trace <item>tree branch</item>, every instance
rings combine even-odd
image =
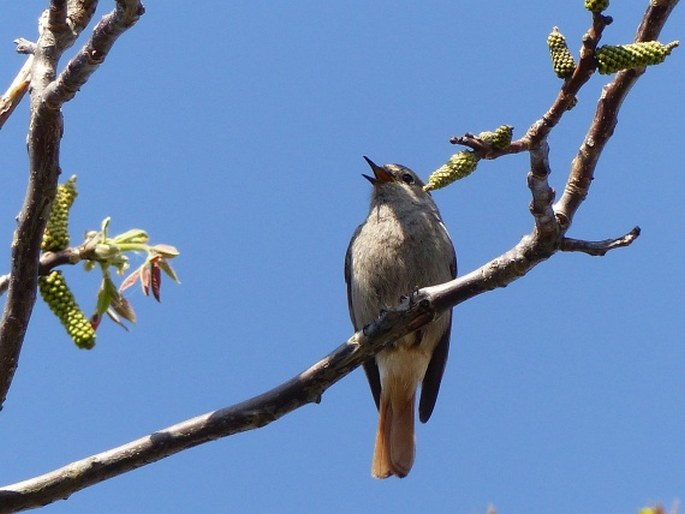
[[[93,238],[76,247],[70,247],[63,250],[52,252],[52,251],[43,253],[40,258],[38,270],[38,276],[47,276],[54,268],[65,265],[74,265],[86,259],[86,260],[105,262],[99,258],[95,252],[97,241]],[[0,296],[5,293],[8,287],[11,274],[0,275]]]
[[[555,196],[555,192],[548,182],[548,177],[551,172],[549,161],[549,146],[545,138],[540,143],[532,147],[529,152],[530,153],[531,169],[527,177],[527,184],[532,193],[533,198],[529,207],[530,211],[534,218],[536,229],[544,239],[556,239],[560,231],[552,206]]]
[[[444,284],[423,288],[410,295],[396,309],[386,312],[323,359],[292,379],[266,393],[241,403],[193,418],[118,447],[75,462],[46,474],[0,489],[0,512],[12,512],[53,502],[91,485],[205,442],[236,433],[261,427],[308,403],[317,402],[326,390],[390,342],[425,325],[445,310],[487,291],[506,286],[560,250],[596,254],[630,244],[640,232],[637,228],[619,239],[593,242],[575,240],[563,237],[587,192],[597,160],[616,123],[616,117],[622,101],[639,74],[623,72],[605,89],[579,155],[574,161],[562,199],[553,206],[554,193],[546,180],[550,172],[546,137],[559,121],[580,88],[594,71],[595,65],[591,50],[595,47],[609,18],[593,15],[593,26],[586,35],[579,65],[571,78],[566,81],[550,110],[529,128],[524,137],[510,145],[502,154],[530,151],[531,165],[528,182],[532,195],[531,211],[535,220],[535,229],[510,250],[473,271]],[[656,37],[677,0],[654,2],[645,15],[638,37]],[[12,291],[13,271],[9,286]]]
[[[428,323],[448,308],[494,288],[503,287],[524,275],[533,267],[550,255],[540,240],[527,235],[511,250],[472,272],[447,283],[418,290],[403,301],[397,309],[385,312],[375,321],[353,336],[327,356],[290,380],[268,392],[241,403],[196,417],[161,430],[121,446],[72,463],[48,473],[0,489],[0,514],[40,506],[64,498],[86,487],[177,453],[183,450],[218,438],[261,427],[308,403],[318,403],[326,390],[388,344]]]
[[[608,239],[597,241],[588,241],[569,238],[565,238],[561,241],[560,250],[568,252],[582,252],[594,256],[604,256],[607,252],[616,248],[628,246],[634,242],[640,234],[641,230],[637,225],[630,232],[618,238]]]
[[[326,390],[389,343],[427,324],[445,310],[487,291],[504,286],[523,276],[535,266],[552,255],[555,251],[550,244],[538,235],[526,235],[515,247],[472,272],[446,283],[421,289],[404,300],[398,308],[384,313],[375,321],[324,358],[290,380],[268,392],[241,403],[190,419],[118,447],[75,462],[38,477],[0,488],[0,513],[35,507],[66,498],[71,494],[96,483],[156,461],[186,449],[218,438],[261,427],[308,403],[318,403]]]
[[[17,53],[31,55],[22,67],[17,76],[0,100],[0,129],[26,94],[31,78],[31,70],[33,66],[33,56],[37,45],[23,38],[19,38],[15,41]],[[98,2],[94,0],[69,0],[67,5],[66,24],[71,31],[76,37],[89,24]]]
[[[450,143],[467,146],[476,152],[481,159],[494,159],[504,155],[519,153],[525,151],[529,151],[546,139],[553,127],[559,123],[564,114],[572,106],[577,94],[593,74],[596,69],[594,50],[600,41],[604,28],[612,22],[611,18],[597,14],[593,14],[593,24],[583,37],[583,47],[580,60],[572,76],[565,80],[563,85],[549,110],[527,130],[523,137],[512,142],[507,148],[497,149],[472,134],[467,134],[450,138]]]
[[[470,273],[443,284],[420,289],[404,300],[398,308],[385,312],[376,320],[311,367],[270,391],[238,404],[189,419],[123,445],[74,462],[43,475],[0,488],[0,513],[11,512],[41,506],[67,497],[84,488],[203,443],[238,433],[263,427],[290,412],[309,403],[318,403],[326,390],[388,344],[430,322],[447,309],[492,289],[503,287],[526,274],[535,266],[552,255],[555,251],[548,242],[536,235],[526,235],[515,247]]]
[[[555,210],[561,223],[567,228],[580,205],[587,196],[593,178],[596,165],[604,147],[613,134],[618,120],[618,112],[626,96],[639,77],[645,72],[645,68],[619,71],[613,81],[605,86],[598,102],[594,118],[576,157],[572,163],[570,172],[562,196],[555,206]],[[635,37],[635,42],[656,40],[668,17],[679,0],[659,0],[650,2]]]
[[[48,212],[55,193],[59,173],[58,156],[59,142],[62,131],[62,117],[59,111],[46,109],[40,100],[44,88],[53,79],[59,54],[59,36],[49,22],[54,17],[45,15],[40,19],[41,34],[35,49],[31,77],[32,97],[28,147],[30,163],[29,183],[12,244],[11,272],[7,298],[0,327],[0,406],[4,401],[18,363],[18,357],[35,300],[40,243]]]
[[[0,99],[0,128],[2,128],[24,96],[29,86],[31,74],[31,69],[33,65],[33,55],[30,55],[7,90]]]
[[[39,39],[35,46],[31,74],[31,110],[28,139],[29,167],[29,184],[12,243],[12,254],[6,301],[0,326],[0,409],[4,403],[18,364],[18,358],[35,301],[41,240],[48,214],[55,195],[59,173],[59,148],[64,125],[60,107],[75,95],[74,84],[83,85],[96,67],[86,61],[83,72],[78,69],[79,57],[71,61],[55,86],[56,66],[61,54],[69,48],[94,12],[96,2],[84,0],[53,0],[39,22]],[[115,10],[97,25],[87,46],[101,62],[114,41],[124,30],[133,25],[144,11],[138,0],[117,0]]]
[[[45,95],[45,101],[54,105],[60,105],[72,99],[89,78],[103,62],[117,39],[123,32],[135,24],[145,11],[143,5],[137,0],[117,0],[115,9],[110,13],[102,18],[95,28],[91,37],[75,57],[71,59],[57,79],[46,88]]]

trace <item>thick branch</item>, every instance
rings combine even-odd
[[[0,327],[0,409],[3,404],[15,373],[28,322],[35,302],[41,239],[51,204],[54,198],[59,174],[59,147],[63,129],[61,105],[72,98],[75,92],[55,86],[56,67],[61,54],[71,45],[92,15],[96,2],[84,0],[53,0],[49,9],[40,20],[40,37],[35,47],[31,77],[31,116],[28,135],[29,177],[27,191],[13,240],[11,265],[7,296]],[[91,38],[93,51],[108,51],[117,36],[134,23],[143,12],[142,5],[136,0],[117,0],[117,8],[96,27]],[[69,86],[82,85],[95,68],[86,64],[83,73],[73,64],[69,72],[65,71],[61,77],[81,77],[75,82],[64,81]]]
[[[0,407],[4,402],[18,363],[18,357],[35,300],[40,243],[50,205],[54,197],[59,173],[58,154],[62,128],[62,117],[59,111],[46,109],[40,100],[44,88],[53,79],[59,54],[58,43],[60,37],[46,20],[51,16],[43,16],[41,35],[35,49],[31,77],[32,96],[28,146],[30,164],[28,188],[13,240],[10,277],[6,302],[0,327]]]
[[[619,239],[592,243],[563,238],[578,206],[562,198],[559,208],[552,212],[553,192],[546,181],[549,174],[546,138],[550,130],[559,120],[577,92],[594,70],[594,63],[585,52],[578,67],[546,115],[532,126],[523,138],[513,143],[506,153],[528,150],[531,155],[531,170],[529,184],[533,197],[531,210],[536,222],[535,229],[510,250],[474,271],[447,283],[421,289],[410,296],[395,310],[384,313],[381,317],[316,364],[282,385],[245,402],[185,421],[108,451],[75,462],[47,474],[0,489],[0,513],[40,506],[64,498],[88,486],[176,453],[184,449],[225,436],[261,427],[308,403],[318,402],[323,392],[390,342],[425,325],[445,310],[487,291],[506,286],[561,249],[572,251],[608,250],[629,244],[637,235],[637,231]],[[615,117],[627,90],[620,87],[605,89],[601,101],[615,109],[605,113]],[[594,23],[585,43],[588,49],[595,47],[607,19],[594,15]],[[577,176],[585,181],[589,170],[591,179],[594,164],[576,169],[574,160],[574,167],[565,191],[571,188],[571,179]],[[655,20],[642,23],[652,31],[660,16],[666,17],[661,10],[650,8],[645,17],[654,16]],[[596,161],[604,146],[587,145],[586,151]],[[605,126],[596,116],[588,135],[592,135]],[[616,82],[629,71],[617,76]],[[677,1],[671,0],[671,10]],[[670,2],[655,2],[661,6]]]
[[[327,356],[306,370],[274,389],[244,402],[190,419],[118,447],[72,463],[48,473],[0,489],[0,514],[40,506],[65,498],[81,489],[203,443],[237,433],[262,427],[290,412],[309,403],[318,403],[326,390],[389,343],[427,324],[445,310],[487,291],[508,285],[557,251],[537,235],[527,235],[512,249],[470,273],[443,284],[420,289],[404,301],[397,309],[383,313],[380,318],[352,337]]]
[[[290,380],[266,393],[241,403],[182,422],[119,447],[75,462],[47,474],[0,489],[0,512],[9,512],[39,506],[64,498],[81,489],[149,463],[159,460],[196,445],[240,432],[261,427],[306,404],[319,401],[323,392],[390,342],[425,325],[446,309],[486,291],[504,286],[524,275],[534,266],[550,255],[534,237],[526,236],[516,247],[471,273],[447,283],[419,290],[403,302],[398,309],[384,313],[379,319],[351,338],[323,359]]]

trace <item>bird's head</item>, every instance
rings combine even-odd
[[[372,203],[388,203],[392,204],[408,202],[413,203],[422,203],[428,201],[427,203],[432,204],[429,193],[423,190],[424,183],[415,172],[405,166],[398,164],[387,164],[380,166],[376,164],[366,156],[364,157],[373,172],[373,176],[362,174],[374,186],[372,194]]]

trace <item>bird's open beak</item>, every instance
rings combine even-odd
[[[371,160],[368,157],[364,156],[364,158],[367,162],[371,168],[374,174],[374,177],[365,174],[361,174],[374,185],[378,182],[390,182],[394,180],[393,176],[389,173],[382,167],[377,165]]]

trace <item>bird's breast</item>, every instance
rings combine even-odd
[[[451,241],[439,218],[433,212],[416,210],[406,213],[400,213],[380,206],[372,210],[368,218],[361,228],[350,249],[352,270],[350,293],[355,297],[356,319],[365,324],[376,318],[382,309],[397,306],[403,296],[418,288],[447,281],[452,278],[451,268],[453,256]]]

